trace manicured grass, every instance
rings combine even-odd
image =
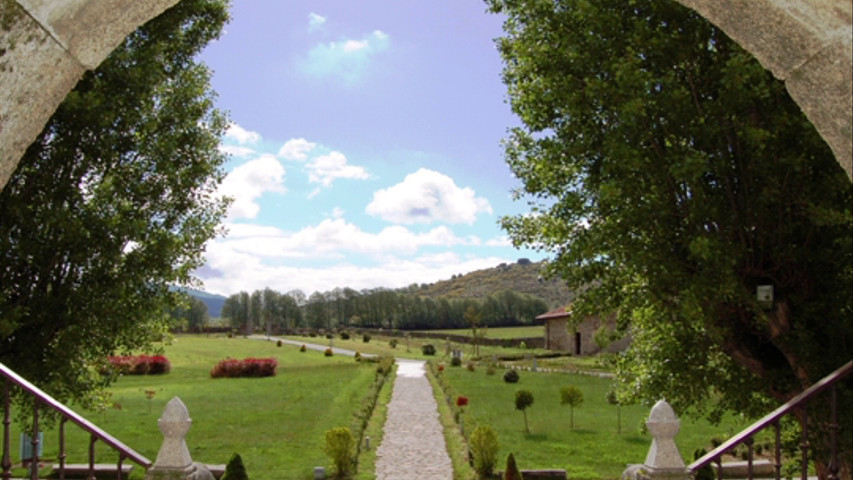
[[[499,339],[512,339],[519,338],[544,337],[544,325],[529,325],[531,326],[509,327],[496,327],[486,329],[486,338]],[[439,338],[443,335],[460,335],[471,336],[471,328],[467,329],[455,329],[433,330],[427,330],[428,333],[434,334]]]
[[[154,376],[125,376],[111,388],[111,402],[119,406],[102,412],[78,411],[114,436],[153,461],[157,455],[163,439],[156,423],[167,401],[178,395],[186,405],[194,422],[186,439],[193,460],[208,463],[226,463],[233,453],[240,453],[250,477],[272,480],[300,480],[313,478],[313,466],[324,466],[331,472],[331,465],[323,450],[325,431],[335,426],[350,426],[353,414],[361,403],[375,375],[375,364],[358,363],[348,356],[324,357],[322,352],[310,351],[301,354],[296,347],[254,340],[179,336],[173,344],[165,347],[165,353],[173,366],[170,374]],[[258,357],[276,357],[279,363],[277,376],[264,378],[211,379],[209,372],[215,363],[228,356],[233,358]],[[87,462],[87,434],[69,424],[66,428],[70,464]],[[45,457],[56,459],[58,445],[56,432],[48,430],[45,434]],[[114,463],[118,457],[99,442],[97,462]],[[157,392],[150,402],[144,393],[148,388]]]
[[[635,405],[622,407],[622,434],[617,434],[617,408],[606,403],[606,396],[611,380],[585,375],[520,372],[521,382],[514,384],[505,383],[502,378],[504,370],[500,369],[493,375],[487,375],[485,366],[471,372],[463,367],[446,367],[442,374],[452,387],[454,395],[463,395],[469,398],[469,404],[465,409],[464,419],[466,432],[472,431],[475,425],[489,425],[498,433],[500,447],[498,469],[502,470],[508,453],[513,453],[521,469],[544,469],[555,468],[567,470],[570,479],[619,479],[627,463],[643,463],[652,441],[650,435],[640,433],[639,427],[649,414],[649,407]],[[683,458],[690,461],[695,449],[708,446],[712,437],[717,436],[725,438],[737,430],[734,419],[728,419],[720,426],[713,426],[704,421],[681,417],[681,430],[676,439]],[[584,403],[574,411],[574,429],[570,429],[570,408],[560,404],[559,388],[570,384],[580,387],[584,395]],[[534,403],[527,411],[531,434],[525,433],[522,412],[514,410],[515,392],[522,389],[529,390],[534,394]],[[444,402],[443,395],[437,390],[437,400]]]

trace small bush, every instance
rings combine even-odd
[[[210,372],[211,377],[216,378],[260,377],[275,376],[278,363],[275,358],[247,358],[243,360],[231,359],[221,360]]]
[[[329,333],[325,335],[326,339],[330,339],[329,340],[333,339],[333,334]]]
[[[467,370],[473,372],[476,370],[476,366],[475,362],[471,361],[469,361],[466,366]]]
[[[360,353],[361,352],[356,351],[354,355],[355,360],[358,362],[362,361],[362,357]]]
[[[480,477],[485,478],[491,476],[497,463],[498,445],[497,435],[491,427],[487,426],[478,426],[471,434],[469,441],[469,447],[471,451],[474,469]]]
[[[451,366],[459,367],[462,363],[462,359],[459,357],[452,357],[451,362]]]
[[[220,480],[248,480],[248,477],[240,455],[235,453],[226,465],[225,471]]]
[[[349,428],[343,427],[337,427],[326,432],[325,437],[325,446],[324,451],[331,459],[335,467],[335,475],[339,478],[345,478],[354,472],[354,464],[355,440]]]
[[[363,342],[366,343],[370,342],[371,338],[371,335],[367,333],[364,333],[362,336]]]
[[[515,370],[509,369],[511,370],[507,370],[503,376],[503,378],[506,383],[516,383],[518,382],[520,377],[517,371]]]
[[[282,340],[279,339],[276,343],[277,347],[282,347],[283,343]]]
[[[156,374],[161,374],[168,373],[171,368],[170,363],[166,357],[162,356],[156,356],[140,355],[138,356],[112,356],[108,357],[108,361],[112,369],[121,374],[135,375]]]
[[[532,393],[528,390],[520,390],[516,392],[515,399],[515,406],[517,410],[521,410],[524,416],[525,432],[529,434],[530,433],[528,425],[526,413],[526,409],[530,407],[534,402],[534,397]]]
[[[300,352],[306,352],[307,350],[307,349],[306,345],[302,344],[300,348]]]
[[[493,375],[496,373],[496,369],[493,365],[489,365],[487,368],[486,373],[488,375]]]
[[[377,373],[384,374],[390,373],[395,364],[395,360],[393,356],[383,356],[378,359],[379,366],[378,364],[377,369]]]
[[[332,351],[331,346],[329,349],[328,347],[324,353],[323,351],[323,355],[328,356],[326,357],[330,357],[334,354]]]
[[[394,338],[392,338],[389,342],[389,346],[393,349],[395,349],[398,343],[398,340]]]
[[[340,334],[340,338],[343,340],[349,340],[350,338],[350,333],[346,331],[342,331]]]
[[[434,345],[430,344],[424,344],[422,347],[422,351],[423,355],[427,355],[430,356],[435,355],[436,351],[436,349]]]
[[[522,480],[521,474],[518,468],[514,457],[512,453],[510,453],[507,458],[506,464],[506,468],[503,480]]]

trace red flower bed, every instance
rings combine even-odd
[[[133,375],[156,374],[161,374],[168,373],[171,368],[170,363],[165,356],[157,356],[139,355],[137,356],[109,356],[108,360],[113,369],[119,373]]]
[[[245,377],[260,377],[275,376],[278,364],[276,358],[247,358],[242,360],[232,359],[221,360],[210,372],[212,378],[224,377],[228,378]]]

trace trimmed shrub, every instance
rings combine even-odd
[[[302,345],[301,346],[299,351],[302,352],[306,352],[307,350],[306,344],[305,346],[304,344]]]
[[[350,338],[350,333],[347,331],[344,331],[340,332],[340,338],[343,340],[349,340]]]
[[[355,360],[358,362],[362,361],[362,357],[360,353],[361,352],[356,351],[354,355]]]
[[[165,356],[156,356],[140,355],[138,356],[112,356],[108,357],[108,361],[112,369],[121,374],[133,375],[160,374],[168,373],[171,368],[170,363]]]
[[[276,344],[278,348],[279,347],[282,347],[283,343],[282,340],[279,339]]]
[[[275,358],[250,358],[252,357],[241,360],[235,359],[229,359],[221,360],[210,372],[212,378],[264,377],[275,376],[278,363]]]
[[[520,472],[518,468],[514,457],[512,453],[510,453],[507,458],[506,464],[506,468],[503,480],[523,480]]]
[[[364,343],[368,343],[371,339],[371,335],[367,333],[363,333],[362,338]]]
[[[452,357],[451,360],[451,366],[459,367],[462,363],[462,359],[459,357]]]
[[[332,348],[326,348],[324,352],[325,357],[329,357],[333,356],[333,352]]]
[[[430,356],[435,355],[436,351],[436,349],[434,345],[430,344],[424,344],[422,347],[422,354]]]
[[[354,472],[354,464],[355,440],[349,428],[343,427],[337,427],[326,432],[325,437],[325,444],[324,451],[331,459],[335,467],[335,474],[337,478],[345,478]]]
[[[225,471],[220,480],[248,480],[248,477],[240,455],[235,453],[226,465]]]
[[[517,371],[515,370],[509,369],[511,370],[507,370],[503,376],[504,381],[507,383],[516,383],[519,381],[520,377]]]
[[[498,446],[497,435],[491,427],[487,426],[478,426],[471,434],[469,441],[469,447],[471,451],[474,470],[482,478],[486,478],[492,475],[497,462]]]
[[[395,338],[391,338],[393,339],[389,340],[389,346],[393,349],[395,349],[398,343],[398,340]]]
[[[475,362],[471,361],[469,361],[466,366],[467,370],[473,372],[476,370],[476,366]]]
[[[515,406],[517,410],[521,410],[524,416],[525,432],[529,434],[530,433],[528,425],[526,413],[526,409],[530,407],[534,402],[534,397],[532,393],[528,390],[520,390],[516,392],[515,399]]]

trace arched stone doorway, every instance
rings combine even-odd
[[[4,186],[25,149],[84,72],[95,67],[135,28],[175,4],[178,0],[67,0],[59,3],[49,0],[3,0],[0,4],[0,188]],[[828,144],[849,176],[853,176],[853,4],[848,0],[677,0],[709,19],[750,52],[777,77],[785,81],[789,91]]]

